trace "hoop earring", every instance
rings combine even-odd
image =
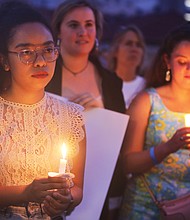
[[[171,79],[171,70],[167,70],[166,72],[165,79],[168,83]]]
[[[97,52],[99,49],[99,42],[97,38],[95,40],[95,48]]]

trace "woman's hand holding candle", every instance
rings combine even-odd
[[[67,164],[67,160],[66,158],[67,150],[65,142],[64,144],[63,142],[61,150],[62,152],[62,158],[60,159],[59,168],[59,173],[53,172],[48,172],[48,175],[49,177],[54,179],[54,181],[57,177],[59,179],[60,177],[65,180],[65,184],[63,184],[63,188],[58,190],[57,189],[53,190],[53,194],[51,196],[49,195],[46,197],[43,203],[44,203],[44,211],[50,216],[55,216],[59,215],[64,211],[62,210],[67,210],[67,209],[72,202],[72,197],[70,187],[70,183],[68,180],[68,178],[74,178],[74,175],[70,173],[66,173]]]
[[[62,185],[62,189],[58,189],[58,190],[52,192],[52,195],[48,195],[43,202],[43,209],[45,213],[52,217],[57,216],[61,216],[63,213],[67,208],[71,202],[71,193],[69,187],[69,185],[65,178],[55,177],[51,179],[55,181],[57,179],[61,179],[64,181]]]

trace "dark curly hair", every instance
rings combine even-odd
[[[3,60],[7,58],[8,54],[8,46],[10,43],[13,37],[18,26],[27,23],[34,22],[38,22],[42,24],[49,30],[53,37],[53,33],[51,27],[46,18],[41,15],[37,10],[30,5],[25,3],[21,1],[17,1],[11,0],[13,1],[5,1],[1,3],[0,8],[0,62],[0,92],[6,88],[10,83],[10,70],[9,72],[5,72],[3,62]]]

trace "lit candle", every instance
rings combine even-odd
[[[186,127],[190,127],[190,114],[185,114],[185,125]]]
[[[59,174],[64,174],[66,170],[67,161],[66,158],[66,145],[67,144],[63,143],[62,147],[61,151],[62,149],[62,158],[60,160],[59,170]]]

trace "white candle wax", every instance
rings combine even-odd
[[[66,158],[66,147],[65,143],[63,143],[62,147],[61,151],[62,149],[62,154],[63,158],[60,159],[59,172],[60,174],[64,174],[66,170],[67,161]]]
[[[185,125],[186,127],[190,127],[190,114],[185,114]]]
[[[59,173],[61,174],[65,173],[66,169],[67,160],[65,159],[60,159]]]
[[[48,172],[48,176],[51,177],[56,177],[61,176],[59,173],[55,172]]]

